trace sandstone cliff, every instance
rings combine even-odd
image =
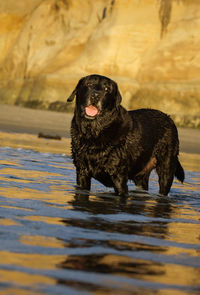
[[[49,109],[66,110],[66,98],[70,93],[80,77],[93,73],[97,73],[109,76],[118,82],[123,96],[123,104],[128,108],[148,107],[157,108],[172,115],[178,124],[196,127],[200,127],[200,88],[199,84],[200,76],[200,2],[196,0],[78,0],[31,0],[21,1],[8,0],[0,2],[0,101],[8,103]]]

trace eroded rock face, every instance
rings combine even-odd
[[[200,88],[199,84],[200,76],[200,2],[196,0],[165,0],[170,6],[163,8],[171,9],[169,15],[169,23],[161,37],[161,24],[159,16],[160,6],[162,1],[148,0],[135,1],[131,0],[75,0],[27,0],[25,5],[23,0],[8,0],[0,5],[0,100],[4,102],[41,108],[62,110],[66,109],[66,98],[75,86],[79,78],[85,75],[96,73],[109,76],[118,82],[123,96],[123,103],[127,108],[150,107],[160,109],[174,116],[178,123],[195,126],[200,125]]]

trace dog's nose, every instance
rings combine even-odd
[[[96,91],[92,92],[91,96],[94,98],[98,98],[100,95],[100,93]]]
[[[90,96],[93,102],[97,102],[99,100],[100,96],[100,92],[96,91],[94,91],[90,94],[92,95]]]

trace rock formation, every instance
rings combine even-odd
[[[21,1],[7,0],[0,4],[0,101],[8,103],[48,109],[66,110],[66,99],[76,84],[79,78],[85,75],[96,73],[108,76],[117,81],[123,97],[123,105],[128,108],[148,107],[157,108],[172,115],[178,124],[194,127],[200,127],[200,88],[199,84],[200,76],[200,2],[196,0],[78,0],[31,0]]]

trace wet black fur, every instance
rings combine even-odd
[[[117,195],[126,195],[128,192],[127,180],[130,179],[134,181],[136,185],[148,191],[148,181],[151,170],[155,168],[159,178],[159,193],[163,195],[167,195],[170,189],[175,175],[182,183],[184,180],[184,171],[178,159],[179,147],[178,133],[175,124],[169,116],[157,110],[149,109],[141,109],[132,111],[128,111],[120,105],[121,101],[121,97],[116,83],[108,78],[100,75],[92,75],[83,78],[79,81],[74,91],[68,99],[68,101],[72,101],[76,97],[76,104],[71,126],[72,148],[72,155],[77,175],[77,185],[82,189],[90,190],[91,182],[92,177],[109,187],[113,187]],[[94,117],[88,117],[85,112],[85,107],[91,104],[97,106],[99,110],[99,114]]]

